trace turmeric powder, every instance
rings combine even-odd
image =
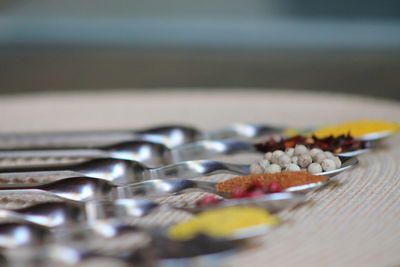
[[[331,125],[319,128],[313,133],[316,137],[321,138],[327,137],[332,135],[336,137],[342,135],[350,134],[352,137],[358,138],[368,134],[379,132],[389,132],[394,133],[400,130],[400,126],[399,124],[386,121],[382,120],[358,120],[356,121],[352,121],[341,124],[335,125]]]
[[[168,232],[168,236],[172,239],[177,240],[188,240],[201,233],[220,238],[225,238],[234,236],[238,232],[257,227],[262,227],[266,228],[270,226],[274,226],[279,223],[279,219],[260,208],[248,206],[232,206],[204,211],[188,221],[171,226]]]

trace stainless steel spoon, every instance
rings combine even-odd
[[[153,142],[163,144],[170,148],[204,139],[214,139],[241,138],[250,139],[268,135],[275,133],[280,133],[285,129],[278,127],[273,127],[265,125],[236,123],[224,128],[212,131],[203,131],[189,126],[175,125],[164,126],[137,131],[127,130],[91,131],[85,132],[69,132],[47,133],[27,133],[23,134],[13,133],[0,135],[0,143],[2,148],[33,148],[66,147],[106,145],[126,141],[136,140]]]
[[[29,149],[0,149],[0,159],[15,159],[50,158],[54,159],[59,158],[113,158],[137,161],[152,167],[162,166],[172,162],[170,150],[162,144],[144,141],[130,141],[107,146],[88,148],[57,148],[37,149],[33,148]]]
[[[195,213],[214,208],[221,207],[247,205],[254,205],[265,209],[272,213],[277,212],[301,202],[304,198],[304,194],[283,192],[279,193],[269,194],[256,198],[229,199],[218,203],[219,204],[194,207],[180,207],[173,205],[162,204],[148,199],[140,198],[119,199],[112,201],[89,201],[83,205],[77,205],[69,201],[64,203],[52,202],[47,202],[16,210],[10,210],[4,209],[0,210],[0,217],[21,222],[28,222],[52,228],[82,223],[85,219],[87,223],[91,224],[100,220],[109,219],[122,219],[128,217],[142,217],[156,210],[167,211],[172,209],[186,211],[184,212]]]
[[[134,141],[124,142],[108,146],[89,148],[65,148],[31,149],[0,149],[0,159],[16,159],[47,158],[104,158],[111,158],[137,161],[152,167],[155,167],[187,160],[208,159],[211,157],[221,155],[228,155],[242,153],[252,153],[256,152],[252,143],[243,141],[228,139],[222,140],[204,140],[172,148],[171,149],[161,144],[144,141]]]
[[[34,223],[39,225],[43,225],[49,227],[53,227],[64,226],[70,224],[75,224],[82,221],[86,218],[82,212],[82,207],[80,207],[76,204],[72,203],[52,202],[47,202],[34,205],[29,207],[17,209],[0,209],[0,218],[5,219],[10,219],[19,222],[25,222]]]
[[[30,198],[33,196],[48,196],[51,198],[57,198],[63,201],[74,202],[85,202],[93,200],[114,200],[120,197],[129,197],[134,196],[134,190],[130,191],[130,186],[126,186],[118,187],[105,180],[95,178],[81,177],[74,177],[72,178],[68,178],[45,184],[37,185],[24,184],[20,185],[4,185],[0,187],[0,196],[7,196],[11,195],[16,198],[24,198],[27,194]],[[8,215],[9,211],[4,211],[4,217]],[[1,209],[0,211],[0,218],[1,216]]]
[[[31,195],[50,196],[65,201],[87,202],[95,200],[98,201],[112,201],[124,198],[147,197],[153,198],[162,197],[189,192],[198,191],[203,191],[216,194],[226,198],[227,194],[219,191],[215,188],[218,183],[205,181],[180,179],[175,178],[163,180],[150,180],[143,182],[125,186],[116,186],[105,180],[93,178],[81,177],[75,177],[60,180],[51,183],[33,186],[28,185],[22,186],[13,185],[0,187],[0,196],[5,196],[12,195],[18,199],[18,196],[23,197],[28,194]],[[310,184],[292,187],[285,190],[287,192],[306,192],[320,187],[327,182],[319,182]],[[5,216],[8,214],[5,211]]]
[[[164,211],[175,210],[179,210],[190,213],[195,214],[206,210],[224,207],[237,206],[256,206],[265,209],[271,213],[275,213],[291,207],[297,205],[305,199],[305,194],[299,193],[281,192],[283,193],[275,193],[253,198],[228,199],[212,205],[206,205],[191,207],[181,207],[173,205],[164,204],[160,204],[152,200],[141,198],[118,199],[112,202],[108,201],[91,201],[86,203],[86,214],[89,221],[91,220],[95,221],[110,218],[139,217],[145,216],[157,210]]]
[[[115,159],[95,159],[93,160],[78,164],[57,166],[48,167],[14,168],[10,169],[6,168],[0,169],[0,178],[4,182],[11,181],[16,178],[27,177],[31,179],[37,179],[54,176],[61,177],[73,177],[82,176],[98,178],[107,180],[116,185],[125,185],[149,179],[188,178],[187,179],[223,173],[239,174],[241,175],[250,173],[250,165],[244,164],[237,164],[208,160],[187,161],[156,168],[150,168],[138,162]],[[358,161],[355,157],[341,157],[342,167],[332,171],[322,173],[320,174],[331,176],[335,175],[356,165]]]

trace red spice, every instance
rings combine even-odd
[[[203,198],[196,202],[196,205],[199,206],[206,205],[215,204],[223,200],[219,199],[218,200],[215,196],[211,195],[207,195],[203,197]]]
[[[267,188],[269,189],[267,190],[271,193],[275,193],[283,191],[282,190],[281,186],[278,182],[274,181],[270,183]],[[257,182],[259,182],[258,180]]]

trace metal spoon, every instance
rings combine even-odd
[[[288,193],[284,192],[265,195],[257,198],[246,198],[225,200],[214,205],[210,205],[194,207],[180,207],[172,205],[161,204],[152,200],[139,198],[119,199],[112,201],[89,201],[83,206],[79,206],[69,201],[62,203],[47,202],[16,210],[10,210],[4,209],[0,210],[1,217],[19,222],[28,222],[52,228],[57,227],[82,223],[84,218],[90,224],[97,221],[107,219],[119,219],[129,217],[142,217],[156,210],[167,211],[172,209],[185,211],[191,213],[196,213],[213,208],[232,206],[249,205],[254,205],[266,209],[270,212],[274,213],[299,203],[304,199],[304,194],[296,193]]]
[[[242,153],[252,153],[256,152],[252,143],[237,140],[227,139],[222,140],[204,140],[176,147],[170,149],[163,145],[144,141],[134,141],[124,142],[108,146],[92,148],[65,148],[31,149],[0,149],[0,159],[6,159],[54,158],[62,158],[66,157],[71,158],[103,158],[107,157],[111,158],[137,161],[152,167],[155,167],[187,160],[208,159],[211,157],[221,155],[228,155]]]
[[[83,221],[85,217],[82,213],[82,208],[77,205],[72,203],[52,202],[47,202],[20,209],[0,209],[0,218],[6,219],[10,219],[15,220],[19,222],[25,222],[34,223],[39,225],[43,225],[49,227],[53,227],[64,226],[68,224],[72,224]]]
[[[127,141],[137,140],[153,142],[163,144],[170,148],[204,139],[215,139],[238,138],[250,139],[281,132],[285,129],[278,127],[273,127],[265,125],[236,123],[221,129],[210,131],[202,131],[193,127],[178,125],[170,125],[136,131],[127,130],[90,131],[86,132],[69,132],[47,133],[3,134],[0,135],[0,143],[3,148],[32,148],[67,147],[104,145]]]
[[[164,211],[175,210],[179,210],[190,213],[195,214],[206,210],[224,207],[237,206],[256,206],[267,210],[272,213],[275,213],[298,204],[305,199],[305,194],[299,193],[282,192],[282,193],[267,194],[259,197],[253,198],[229,199],[220,202],[216,204],[191,207],[179,207],[174,205],[160,204],[152,200],[139,198],[119,199],[112,202],[108,201],[95,201],[87,202],[85,206],[88,220],[101,220],[109,218],[140,217],[145,216],[157,210]]]
[[[0,159],[21,159],[44,158],[104,158],[113,158],[137,161],[152,167],[161,166],[172,162],[170,151],[167,147],[162,144],[144,141],[130,141],[108,146],[90,148],[57,148],[37,149],[33,148],[29,149],[0,149]]]
[[[16,178],[27,177],[31,179],[37,179],[54,176],[61,177],[69,177],[84,176],[98,178],[107,180],[116,185],[125,185],[149,179],[156,178],[163,179],[176,177],[181,178],[192,178],[223,173],[245,174],[249,172],[249,165],[227,163],[209,160],[189,161],[168,165],[157,168],[150,168],[138,162],[116,159],[96,159],[78,164],[46,166],[19,168],[21,167],[11,168],[4,168],[0,169],[0,178],[5,182]]]
[[[73,177],[45,184],[32,186],[33,185],[12,185],[0,187],[0,196],[7,196],[11,194],[15,197],[19,196],[23,197],[28,194],[45,196],[46,195],[65,201],[87,202],[92,200],[103,201],[111,201],[123,198],[144,197],[156,198],[157,197],[164,197],[176,194],[197,191],[203,191],[216,194],[225,197],[229,194],[217,191],[216,186],[219,183],[206,181],[179,179],[174,178],[163,180],[149,180],[144,182],[123,186],[116,186],[105,180],[95,178],[81,177]],[[288,188],[286,192],[306,192],[310,190],[315,189],[325,184],[325,182],[320,182]]]
[[[2,148],[39,148],[62,147],[81,147],[101,145],[107,145],[125,141],[132,141],[132,140],[153,142],[163,144],[169,147],[173,147],[192,142],[200,138],[200,132],[196,129],[191,127],[170,125],[135,131],[129,130],[88,131],[76,132],[58,132],[36,133],[18,133],[0,134],[0,143]]]
[[[79,164],[46,167],[26,168],[0,169],[0,178],[4,181],[9,181],[16,178],[26,177],[38,179],[45,177],[57,176],[71,177],[82,176],[98,178],[107,180],[116,185],[125,185],[149,179],[187,178],[187,179],[223,173],[240,174],[250,174],[250,165],[244,164],[237,164],[208,160],[187,161],[156,168],[149,168],[144,165],[137,162],[115,159],[96,159]],[[356,158],[352,157],[341,157],[342,167],[332,171],[322,173],[320,174],[331,176],[335,175],[354,166],[358,162]]]

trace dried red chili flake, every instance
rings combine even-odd
[[[281,186],[278,182],[274,181],[272,182],[267,186],[268,192],[273,193],[281,192],[282,190]]]
[[[337,137],[331,136],[323,138],[319,138],[315,136],[306,137],[299,135],[288,138],[283,138],[277,141],[271,137],[266,142],[262,143],[258,143],[254,145],[255,149],[258,151],[266,153],[267,152],[272,152],[276,150],[283,150],[294,147],[298,144],[304,145],[310,149],[315,148],[319,148],[325,151],[330,151],[334,153],[347,152],[366,148],[370,147],[370,143],[366,141],[356,140],[349,134],[346,135],[342,135]]]
[[[212,195],[207,195],[205,196],[201,199],[196,202],[196,205],[199,206],[214,204],[218,203],[219,202],[223,200],[219,199]]]

